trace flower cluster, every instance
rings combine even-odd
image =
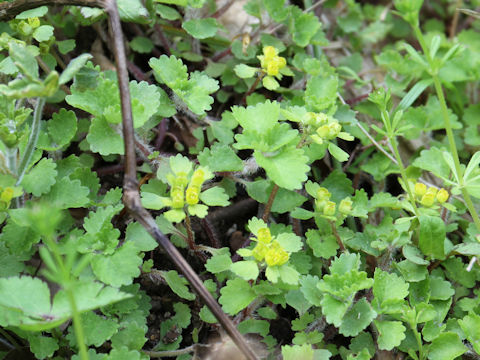
[[[414,187],[414,191],[417,198],[423,206],[428,207],[432,207],[437,201],[440,205],[444,203],[448,200],[449,196],[448,191],[443,188],[439,189],[432,187],[427,187],[425,184],[417,182]]]
[[[278,56],[278,50],[272,46],[267,46],[263,48],[263,55],[258,56],[258,58],[261,62],[262,69],[266,72],[268,76],[279,76],[280,70],[286,67],[286,59],[282,57]]]
[[[323,187],[318,187],[315,198],[315,205],[316,211],[320,212],[327,217],[331,217],[335,216],[337,208],[337,204],[330,200],[331,194],[327,189]],[[348,216],[351,212],[353,203],[349,196],[340,201],[338,208],[339,213],[343,216]]]
[[[258,230],[257,240],[257,244],[252,252],[253,257],[259,262],[265,261],[268,266],[280,266],[288,262],[289,258],[289,254],[286,250],[282,248],[278,241],[272,238],[270,231],[267,227]]]
[[[307,126],[316,128],[315,133],[311,136],[312,140],[319,144],[333,140],[338,137],[344,140],[351,141],[354,139],[353,136],[346,132],[342,132],[342,127],[338,121],[338,120],[326,114],[322,113],[314,113],[308,112],[305,117]]]

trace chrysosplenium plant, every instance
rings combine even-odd
[[[401,358],[419,360],[480,359],[480,219],[478,214],[480,194],[480,110],[477,85],[480,80],[480,21],[475,2],[459,2],[404,0],[367,2],[350,0],[309,1],[253,0],[225,3],[206,0],[118,0],[127,50],[139,188],[142,202],[232,320],[262,358],[288,360]],[[121,201],[124,154],[121,104],[105,14],[101,9],[65,6],[60,9],[42,6],[9,16],[3,9],[16,5],[16,1],[0,2],[0,359],[7,358],[134,360],[167,357],[183,360],[208,357],[208,351],[223,359],[228,339],[212,340],[212,334],[220,331],[216,319],[140,224],[131,220]],[[230,10],[247,22],[248,29],[231,22]],[[99,35],[93,45],[85,40],[85,31],[96,30]]]

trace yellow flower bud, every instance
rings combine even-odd
[[[172,188],[171,193],[172,204],[172,208],[176,209],[181,208],[183,208],[184,204],[184,192],[182,188]]]
[[[273,59],[277,54],[277,50],[272,46],[267,46],[263,48],[263,53],[266,61],[269,61]]]
[[[277,63],[273,61],[269,61],[271,62],[268,62],[266,70],[267,70],[267,74],[270,76],[274,76],[278,75],[279,71],[279,67]]]
[[[252,252],[252,254],[257,261],[260,262],[265,258],[265,255],[269,249],[268,246],[260,242],[255,246],[255,247]]]
[[[186,191],[186,201],[188,205],[193,205],[198,204],[199,200],[200,189],[198,186],[190,185],[189,186]]]
[[[336,211],[336,203],[331,201],[328,201],[325,205],[323,209],[323,214],[327,216],[334,216]]]
[[[14,189],[10,187],[6,187],[2,192],[0,196],[0,200],[5,202],[8,203],[10,202],[13,197],[14,193]]]
[[[426,207],[431,207],[435,202],[435,194],[430,193],[427,191],[422,197],[420,202],[421,202],[422,205]]]
[[[421,197],[427,192],[427,187],[425,184],[416,182],[418,183],[415,184],[414,191],[416,196]]]
[[[266,262],[268,266],[280,266],[286,263],[289,259],[289,255],[280,245],[277,241],[273,241],[272,245],[265,255],[265,262]]]
[[[349,197],[346,198],[342,200],[341,201],[339,205],[339,212],[345,215],[347,215],[351,213],[352,209],[352,205],[353,203]]]
[[[180,172],[178,173],[177,173],[175,178],[174,181],[174,185],[179,186],[183,188],[185,188],[188,182],[187,175],[185,172]]]
[[[271,242],[272,238],[270,231],[266,226],[265,228],[258,229],[258,234],[257,239],[259,243],[268,244]]]
[[[202,169],[198,168],[200,169],[196,169],[192,176],[190,183],[192,185],[200,187],[203,183],[205,179],[205,173]]]
[[[329,200],[331,196],[331,193],[328,191],[329,190],[323,187],[320,187],[317,191],[316,198],[319,200]]]
[[[443,203],[447,201],[449,197],[449,195],[448,191],[442,188],[438,191],[438,192],[436,196],[437,201],[442,204]]]

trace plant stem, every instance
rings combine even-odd
[[[336,226],[334,221],[329,221],[334,236],[340,248],[340,251],[343,252],[345,251],[345,246],[344,246],[342,241],[337,231]]]
[[[279,189],[279,185],[275,184],[274,185],[271,192],[263,214],[262,219],[267,224],[271,209],[276,195]]]
[[[190,250],[195,251],[195,245],[193,231],[192,231],[190,218],[188,214],[186,214],[185,221],[185,225],[187,233],[187,240]]]
[[[462,170],[454,137],[453,131],[448,113],[448,109],[441,83],[437,73],[433,73],[432,77],[437,96],[439,100],[441,110],[450,150],[452,157],[453,157],[456,175],[458,179],[458,184],[467,207],[473,220],[478,232],[480,232],[480,219],[469,193],[465,186]],[[431,68],[435,66],[431,57],[423,35],[419,27],[417,25],[414,29],[415,34],[429,63]]]
[[[40,130],[40,122],[43,109],[45,102],[45,98],[41,97],[37,99],[34,112],[32,127],[26,148],[17,170],[17,180],[16,185],[20,184],[27,169],[34,151],[37,143]]]
[[[382,110],[382,118],[387,130],[387,135],[390,141],[396,160],[397,164],[399,167],[401,176],[407,191],[408,197],[411,204],[413,208],[415,215],[419,216],[418,215],[418,210],[415,201],[415,197],[412,190],[407,176],[405,167],[402,160],[398,149],[398,145],[395,134],[394,134],[392,129],[390,116],[386,110]]]
[[[245,105],[246,105],[246,101],[247,97],[253,93],[258,85],[265,75],[266,74],[262,71],[258,77],[257,75],[257,77],[252,85],[242,98],[241,103]]]
[[[75,298],[69,286],[65,290],[67,294],[72,312],[74,331],[75,329],[75,335],[79,350],[80,356],[82,360],[88,360],[89,358],[86,347],[85,342],[85,338],[81,318],[76,305]]]

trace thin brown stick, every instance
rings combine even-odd
[[[159,229],[150,213],[144,209],[141,204],[136,177],[136,160],[132,112],[128,82],[127,64],[119,14],[115,0],[105,0],[105,9],[109,16],[110,29],[113,39],[114,55],[117,68],[117,73],[122,107],[122,117],[125,151],[125,170],[123,202],[134,218],[145,227],[145,228],[167,253],[176,266],[185,276],[200,297],[208,307],[235,343],[248,359],[254,360],[258,358],[247,344],[244,338],[238,331],[233,323],[226,315],[207,289],[199,277],[182,256],[177,249]]]
[[[104,1],[102,0],[17,0],[13,2],[4,2],[0,3],[0,21],[8,21],[13,19],[19,14],[24,11],[36,8],[41,6],[48,5],[64,5],[62,6],[72,5],[90,7],[103,7]]]
[[[329,220],[333,234],[340,248],[340,251],[343,252],[345,251],[345,247],[338,233],[334,222]]]
[[[270,194],[263,214],[262,219],[265,223],[268,223],[268,219],[270,215],[271,210],[274,200],[279,189],[279,186],[276,184],[275,183]]]

